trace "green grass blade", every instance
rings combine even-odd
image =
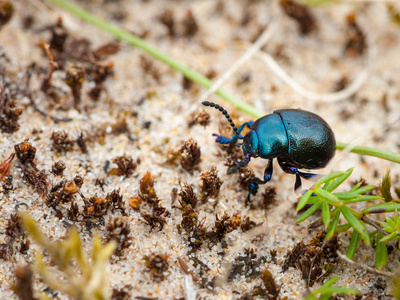
[[[346,255],[349,259],[353,259],[353,258],[355,255],[357,248],[357,246],[361,236],[360,235],[357,230],[353,230],[353,231],[349,247],[347,251]]]
[[[352,227],[356,230],[363,236],[364,236],[365,232],[364,227],[360,220],[355,216],[354,215],[348,207],[344,206],[340,209],[344,217]]]
[[[320,207],[322,203],[320,202],[316,202],[318,203],[313,204],[310,208],[299,217],[294,220],[295,223],[299,223],[302,222],[315,213]]]

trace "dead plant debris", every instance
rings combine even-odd
[[[346,56],[351,57],[357,57],[362,55],[366,52],[367,48],[366,38],[364,33],[356,21],[356,14],[353,12],[347,15],[347,40],[344,48],[344,52]]]
[[[113,218],[106,224],[105,229],[105,244],[109,243],[111,240],[115,240],[117,244],[116,250],[114,251],[114,255],[121,256],[124,249],[128,248],[132,243],[130,235],[129,221],[127,217],[119,216]]]
[[[301,272],[303,278],[308,286],[312,286],[323,278],[331,273],[338,260],[337,251],[340,247],[338,243],[337,236],[335,236],[328,242],[324,244],[324,238],[327,233],[320,231],[315,238],[313,238],[308,244],[304,244],[302,240],[288,253],[284,262],[282,269],[285,272],[290,267],[297,267]]]
[[[0,180],[2,180],[10,174],[11,164],[15,156],[15,155],[14,151],[5,161],[0,164]]]
[[[117,166],[117,168],[112,168],[108,173],[108,175],[123,176],[130,177],[134,172],[137,166],[140,162],[140,158],[135,161],[133,159],[130,155],[124,154],[124,155],[117,157],[112,160]]]
[[[292,0],[280,0],[279,2],[281,7],[286,14],[297,22],[300,33],[305,35],[316,29],[316,23],[315,18],[308,7],[296,1]]]
[[[209,198],[217,198],[219,194],[220,189],[223,182],[221,180],[218,176],[218,172],[216,167],[214,164],[209,171],[203,172],[200,174],[200,178],[202,182],[202,186],[200,188],[200,197],[205,201]]]
[[[154,185],[154,179],[148,171],[140,181],[139,191],[138,195],[130,199],[130,206],[134,209],[140,211],[140,216],[144,219],[145,223],[149,225],[152,231],[158,224],[161,231],[166,223],[165,217],[170,213],[160,204],[161,201],[158,197],[155,190]]]
[[[144,259],[147,270],[151,275],[154,281],[156,282],[160,282],[164,280],[168,271],[169,267],[169,265],[168,261],[169,255],[165,254],[159,254],[151,253],[150,255],[146,255],[143,259]]]

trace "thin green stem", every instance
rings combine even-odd
[[[189,79],[209,89],[214,83],[206,77],[193,70],[147,43],[138,37],[120,28],[100,19],[70,2],[66,0],[47,0],[63,8],[79,18],[100,28],[108,32],[115,37],[145,51],[147,53],[165,63],[172,68],[180,72]],[[232,104],[240,110],[256,118],[258,118],[264,114],[260,110],[221,90],[218,90],[214,93]]]
[[[355,146],[351,148],[351,152],[354,153],[376,157],[390,161],[400,164],[400,154],[387,151],[371,147],[361,146]],[[345,149],[348,145],[348,144],[337,142],[336,144],[336,148],[337,150],[341,150]]]
[[[90,23],[108,32],[115,37],[143,50],[155,58],[160,60],[172,68],[180,72],[189,79],[209,89],[214,83],[206,77],[193,70],[147,43],[138,37],[120,28],[98,18],[67,0],[47,0],[65,9],[74,15],[89,23]],[[265,113],[235,97],[221,90],[218,90],[214,93],[219,96],[239,109],[253,117],[258,118],[264,115]],[[395,153],[370,147],[356,146],[351,149],[351,152],[364,155],[372,156],[398,163],[400,163],[400,154]],[[343,143],[336,143],[336,149],[343,150],[348,145]]]

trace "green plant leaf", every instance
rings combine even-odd
[[[352,192],[355,192],[359,194],[363,194],[368,192],[374,189],[376,187],[373,185],[367,185],[369,186],[365,186],[358,188]]]
[[[384,230],[389,233],[395,232],[394,231],[394,226],[389,225],[389,224],[388,220],[392,220],[389,218],[388,217],[386,222],[380,222],[380,224],[383,229]]]
[[[320,299],[328,300],[334,294],[351,295],[355,295],[359,294],[359,290],[344,287],[340,287],[332,286],[338,279],[338,277],[333,277],[327,281],[320,287],[313,292],[308,294],[307,296],[302,299],[305,300],[313,300],[317,299],[322,300]]]
[[[380,200],[381,198],[380,196],[364,195],[365,196],[360,196],[357,198],[350,200],[344,201],[345,204],[356,203],[370,201]]]
[[[315,184],[316,187],[318,187],[323,184],[329,182],[329,181],[339,177],[340,176],[344,174],[345,173],[341,171],[337,171],[329,174],[319,179]]]
[[[324,243],[326,241],[328,241],[334,236],[336,227],[340,216],[340,213],[338,208],[335,209],[335,210],[331,212],[331,215],[333,215],[333,217],[327,230],[327,233],[324,239]]]
[[[385,236],[382,233],[378,232],[377,237],[376,254],[375,261],[375,265],[376,269],[380,269],[384,266],[385,266],[387,262],[388,256],[387,248],[385,242],[382,242],[382,238]]]
[[[348,207],[344,206],[340,209],[344,217],[352,227],[356,230],[363,236],[365,233],[364,227],[360,220],[354,215]]]
[[[298,203],[296,209],[298,211],[302,209],[307,203],[307,202],[312,194],[313,192],[312,190],[308,190],[302,197]]]
[[[348,224],[338,225],[337,224],[336,231],[338,233],[344,232],[350,229],[351,227],[351,225],[347,223]]]
[[[339,278],[340,277],[334,277],[330,279],[325,282],[318,290],[319,290],[320,292],[321,288],[326,288],[330,287],[335,283],[336,283]]]
[[[299,217],[294,220],[295,223],[299,223],[304,221],[305,220],[313,214],[319,209],[322,204],[321,202],[316,202],[318,203],[313,204],[310,208]]]
[[[353,192],[357,190],[359,187],[360,189],[360,187],[362,184],[362,182],[358,182],[349,192]]]
[[[386,218],[388,219],[386,221],[389,226],[393,228],[397,225],[396,224],[394,220],[390,218]]]
[[[326,201],[330,204],[334,206],[338,207],[342,206],[342,202],[334,195],[320,188],[315,188],[314,193],[318,196]]]
[[[366,208],[362,210],[363,215],[379,213],[391,212],[400,211],[400,203],[393,202],[389,202],[387,203],[383,203],[374,205]]]
[[[322,209],[322,218],[325,228],[328,228],[329,225],[331,220],[331,217],[329,205],[326,201],[322,202],[321,211]]]
[[[323,295],[324,293],[337,294],[348,295],[359,294],[359,291],[355,289],[343,287],[331,287],[327,289],[321,289],[320,291]]]
[[[364,241],[367,246],[371,246],[370,236],[368,231],[364,222],[361,221],[361,223],[364,228],[364,235],[362,237]]]
[[[354,168],[349,168],[344,174],[336,178],[333,183],[329,185],[330,186],[326,189],[328,192],[332,192],[334,190],[344,182],[352,173]]]
[[[348,248],[346,255],[349,259],[352,259],[355,255],[357,248],[358,243],[360,239],[360,235],[359,232],[353,229],[353,231],[349,247]]]
[[[352,192],[336,192],[331,194],[335,195],[334,196],[341,200],[349,200],[356,199],[360,197],[361,197],[358,193]]]
[[[389,235],[387,235],[381,239],[381,242],[386,243],[391,242],[389,241],[395,240],[399,238],[399,235],[395,232],[390,233]]]

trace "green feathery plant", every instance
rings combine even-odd
[[[22,222],[29,235],[36,243],[40,245],[47,254],[58,271],[54,270],[47,266],[41,253],[37,252],[33,269],[51,289],[55,290],[70,296],[72,299],[89,300],[105,300],[110,299],[109,286],[107,279],[106,272],[107,261],[115,249],[116,245],[114,241],[102,246],[100,237],[96,236],[93,239],[91,255],[91,261],[83,249],[81,240],[76,229],[72,230],[66,240],[54,242],[47,238],[41,231],[35,220],[26,213],[21,213]],[[42,299],[46,299],[45,295],[43,295]]]
[[[315,227],[323,224],[327,232],[325,239],[327,241],[332,238],[335,234],[353,229],[351,240],[346,254],[349,259],[354,258],[359,240],[363,240],[366,245],[371,246],[371,235],[376,239],[376,261],[375,266],[379,269],[386,265],[388,256],[386,243],[400,239],[400,219],[397,214],[393,219],[387,218],[385,222],[379,222],[369,218],[368,215],[375,214],[395,212],[400,211],[400,201],[393,198],[390,194],[391,187],[389,173],[384,177],[380,188],[382,196],[364,195],[376,187],[372,185],[362,186],[362,182],[358,183],[347,192],[333,192],[352,174],[353,168],[351,168],[345,172],[335,172],[325,176],[316,182],[315,186],[304,194],[297,205],[297,211],[302,209],[307,205],[311,206],[304,213],[295,220],[295,222],[303,222],[321,208],[322,217],[315,222],[310,226]],[[349,206],[354,203],[376,201],[378,200],[382,202],[365,207],[359,212]],[[343,216],[347,223],[339,225],[339,216]],[[366,224],[374,227],[376,230],[370,233],[367,229]]]
[[[334,277],[324,283],[324,284],[314,291],[310,293],[305,297],[304,296],[303,300],[326,300],[330,299],[334,295],[358,295],[359,291],[355,289],[343,287],[340,287],[332,286],[338,279],[338,277]]]

